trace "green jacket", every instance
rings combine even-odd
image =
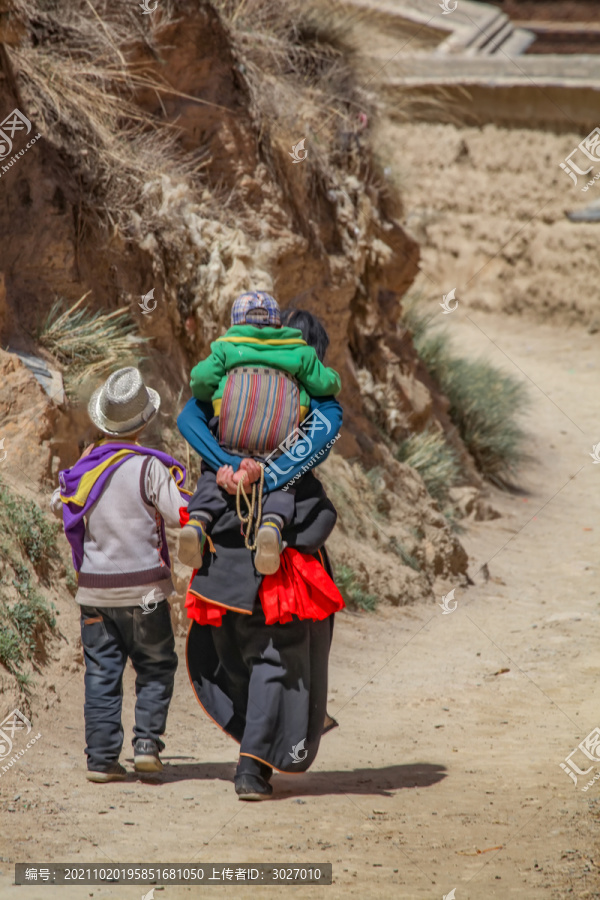
[[[321,397],[339,394],[341,387],[340,377],[336,371],[323,365],[318,358],[314,349],[306,344],[299,329],[284,327],[280,328],[268,326],[262,328],[249,325],[237,325],[229,328],[225,335],[211,344],[211,354],[192,369],[190,384],[194,398],[203,401],[213,401],[215,415],[220,413],[220,403],[229,371],[235,367],[256,365],[275,368],[287,372],[299,382],[301,406],[307,409],[310,405],[310,397]]]

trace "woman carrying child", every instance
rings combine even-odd
[[[315,759],[326,721],[327,673],[334,614],[344,603],[333,583],[324,545],[335,525],[336,512],[311,469],[296,480],[308,460],[316,465],[329,451],[341,423],[341,407],[331,396],[311,399],[310,408],[327,427],[312,430],[310,458],[304,454],[299,463],[293,451],[275,460],[263,489],[266,497],[272,488],[278,491],[294,480],[295,496],[281,528],[281,564],[276,571],[265,575],[258,571],[248,532],[242,534],[235,495],[241,458],[222,449],[208,427],[212,409],[205,403],[191,399],[177,421],[183,435],[210,465],[232,466],[218,470],[215,483],[220,486],[218,515],[204,522],[206,545],[191,579],[186,605],[191,622],[186,650],[188,673],[197,699],[209,717],[240,744],[240,757],[234,781],[237,794],[244,800],[263,800],[273,792],[270,780],[273,769],[285,772],[305,772]],[[314,347],[321,363],[328,343],[326,332],[311,314],[295,310],[288,315],[288,325],[299,325],[293,339]],[[249,458],[244,467],[248,484],[257,474]],[[199,504],[192,497],[190,515],[193,521]]]

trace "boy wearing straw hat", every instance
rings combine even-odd
[[[123,780],[127,773],[119,761],[124,735],[121,720],[123,670],[130,658],[136,673],[136,698],[133,746],[135,771],[155,774],[162,770],[160,756],[177,663],[168,597],[174,591],[164,525],[180,526],[180,509],[188,504],[182,493],[186,469],[168,454],[142,446],[137,439],[159,410],[160,395],[145,385],[138,368],[125,367],[112,374],[93,395],[87,408],[91,420],[105,437],[88,449],[74,466],[59,473],[60,487],[54,492],[51,503],[54,513],[62,516],[78,579],[77,603],[81,606],[81,631],[85,665],[85,723],[89,781],[100,782]]]

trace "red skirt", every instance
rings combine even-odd
[[[287,547],[282,554],[280,566],[276,574],[264,576],[258,592],[267,625],[277,623],[284,624],[291,621],[294,615],[301,619],[322,620],[345,607],[345,603],[335,584],[323,567],[314,557]],[[227,612],[226,608],[200,598],[188,590],[185,602],[188,617],[202,625],[220,626],[223,615]]]

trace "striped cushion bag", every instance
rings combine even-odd
[[[249,366],[240,366],[231,370],[228,375],[221,403],[219,422],[219,443],[232,452],[258,456],[269,454],[299,425],[300,413],[300,395],[297,383],[289,374],[273,368]]]

